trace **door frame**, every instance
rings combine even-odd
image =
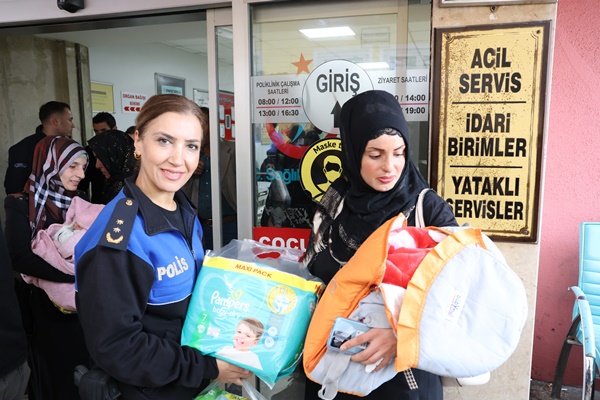
[[[213,246],[216,251],[222,247],[222,224],[221,185],[219,167],[220,163],[219,142],[220,138],[219,129],[219,76],[218,59],[217,36],[217,28],[223,26],[232,26],[232,8],[206,9],[207,35],[207,57],[209,112],[210,130],[210,145],[211,163],[214,167],[210,168],[211,180],[211,203],[213,226]],[[239,165],[237,158],[241,152],[238,148],[236,137],[236,165]],[[238,199],[240,192],[238,189]]]

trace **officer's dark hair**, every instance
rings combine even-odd
[[[116,121],[113,115],[107,112],[100,112],[94,116],[92,120],[93,124],[97,124],[105,122],[108,126],[109,128],[113,129],[117,126]]]
[[[191,114],[198,118],[202,128],[202,137],[207,132],[208,122],[208,117],[200,108],[196,103],[181,95],[169,94],[161,94],[152,96],[146,101],[136,119],[136,126],[138,133],[140,139],[144,137],[148,125],[155,119],[166,113],[171,112],[179,114]]]
[[[44,122],[54,114],[62,114],[66,109],[70,110],[70,106],[67,103],[55,101],[49,101],[41,106],[39,110],[39,114],[38,114],[40,122],[44,123]]]

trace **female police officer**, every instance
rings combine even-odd
[[[180,189],[196,169],[203,133],[206,129],[206,118],[197,105],[185,97],[176,95],[155,95],[145,103],[138,117],[134,157],[139,160],[139,173],[126,180],[123,190],[107,205],[76,248],[76,272],[77,306],[87,345],[94,364],[115,379],[124,399],[192,399],[211,379],[239,384],[251,374],[247,371],[212,357],[203,356],[197,349],[180,345],[181,331],[191,293],[203,260],[202,232],[194,209]]]

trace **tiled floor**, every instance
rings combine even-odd
[[[530,396],[530,400],[555,400],[550,397],[552,385],[549,383],[537,381],[532,381],[531,384]],[[561,395],[560,400],[582,400],[582,392],[580,387],[564,386]],[[596,390],[595,395],[595,399],[600,399],[600,392]],[[27,400],[29,396],[25,395],[23,400]]]
[[[551,383],[536,381],[532,381],[531,384],[530,396],[530,400],[548,400],[552,399],[550,395],[551,395],[552,386]],[[582,391],[581,387],[563,386],[561,393],[560,400],[582,400]],[[600,400],[600,392],[595,391],[595,398]]]

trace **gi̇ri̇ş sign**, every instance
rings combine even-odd
[[[311,72],[306,81],[303,92],[303,107],[308,117],[313,124],[324,132],[339,134],[339,115],[342,105],[352,97],[365,91],[373,89],[373,85],[369,76],[366,71],[356,64],[345,60],[333,60],[320,65]]]
[[[438,192],[451,206],[459,224],[468,223],[485,231],[489,236],[508,240],[535,241],[537,236],[540,170],[543,129],[547,49],[549,22],[534,23],[488,27],[472,27],[464,29],[441,29],[436,31],[436,50],[435,81],[440,82],[435,87],[433,106],[433,169],[432,184]]]

